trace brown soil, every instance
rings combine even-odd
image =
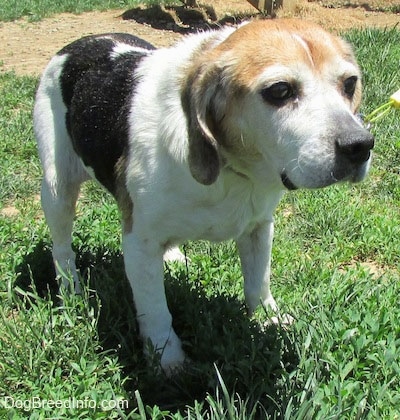
[[[165,14],[160,16],[159,12],[150,16],[142,11],[115,10],[104,12],[91,12],[80,15],[62,14],[39,22],[31,23],[24,19],[8,23],[0,23],[0,71],[14,70],[18,74],[38,75],[53,54],[66,44],[77,38],[91,34],[109,32],[128,32],[143,38],[159,47],[170,45],[188,31],[236,21],[243,17],[247,18],[257,15],[257,11],[244,0],[212,0],[213,6],[197,10],[197,15],[181,16],[177,10],[161,10]],[[342,1],[317,2],[302,0],[285,0],[283,10],[277,12],[278,17],[287,16],[301,17],[318,23],[330,30],[341,31],[351,28],[374,27],[392,27],[400,23],[400,14],[379,11],[383,4],[386,10],[391,3],[396,4],[398,0],[373,0],[359,1],[355,0],[350,3]]]

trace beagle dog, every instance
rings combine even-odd
[[[125,270],[133,291],[141,337],[160,354],[162,368],[169,373],[183,364],[186,355],[173,328],[163,283],[163,257],[184,259],[177,246],[185,241],[203,239],[214,241],[235,240],[241,260],[246,303],[251,313],[260,303],[276,310],[276,304],[270,290],[270,268],[274,210],[285,191],[303,188],[321,188],[340,181],[358,182],[365,177],[369,169],[374,138],[363,126],[356,115],[361,100],[361,75],[351,48],[346,42],[311,23],[294,19],[257,20],[235,27],[227,27],[190,35],[170,48],[156,49],[145,41],[129,34],[106,34],[82,38],[63,48],[47,65],[38,87],[34,109],[34,128],[44,172],[41,194],[42,205],[53,241],[52,252],[61,287],[69,287],[68,277],[74,279],[75,291],[80,292],[71,238],[75,206],[81,183],[93,177],[115,197],[121,213]]]

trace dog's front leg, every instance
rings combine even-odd
[[[140,331],[145,347],[150,339],[154,350],[161,354],[161,365],[164,371],[169,374],[181,366],[186,358],[181,346],[181,342],[172,327],[172,318],[167,305],[164,286],[163,263],[163,254],[164,250],[161,245],[150,239],[141,240],[132,232],[124,234],[123,244],[125,267],[126,273],[132,288]]]
[[[244,278],[244,288],[246,303],[251,314],[260,303],[276,311],[277,307],[276,303],[270,291],[270,274],[271,254],[274,226],[271,220],[259,225],[252,231],[244,234],[237,239],[237,244],[242,266],[242,271]]]

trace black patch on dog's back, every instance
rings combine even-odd
[[[74,149],[81,158],[84,164],[92,168],[98,181],[104,185],[111,193],[116,194],[117,167],[120,160],[127,156],[129,147],[128,140],[128,119],[131,100],[137,80],[135,76],[135,70],[142,58],[148,55],[149,51],[155,49],[152,45],[136,37],[126,34],[111,34],[83,38],[67,46],[59,52],[59,55],[68,54],[60,79],[63,99],[67,108],[66,123],[67,129],[71,137]],[[117,55],[113,58],[111,54],[117,44],[126,44],[137,48]]]

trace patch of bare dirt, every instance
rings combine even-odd
[[[13,70],[18,74],[39,75],[52,55],[68,43],[85,35],[110,32],[128,32],[144,38],[158,47],[168,46],[181,37],[183,32],[228,23],[233,23],[242,17],[254,17],[258,13],[246,0],[213,0],[212,6],[204,7],[195,14],[189,15],[193,17],[189,23],[173,9],[167,15],[155,17],[138,12],[129,15],[129,10],[115,10],[104,12],[91,12],[80,15],[62,14],[39,22],[31,23],[24,19],[8,23],[0,23],[0,72]],[[392,1],[394,5],[398,0],[373,0],[360,2],[355,1],[348,3],[338,1],[322,2],[326,7],[315,1],[297,0],[286,0],[284,9],[277,13],[278,17],[293,16],[307,19],[320,24],[329,30],[342,31],[351,28],[374,27],[392,27],[400,23],[400,14],[380,11],[379,5],[385,5],[385,11]]]
[[[121,15],[124,11],[113,10],[105,12],[92,12],[79,15],[63,14],[37,22],[29,23],[25,20],[0,24],[0,61],[2,65],[0,69],[4,71],[14,70],[19,74],[39,75],[50,58],[65,45],[80,37],[93,34],[111,32],[128,32],[148,40],[158,46],[168,46],[180,36],[172,31],[155,30],[148,26],[131,21],[123,20]]]
[[[17,216],[21,213],[20,212],[16,207],[12,206],[6,206],[0,210],[0,215],[7,218],[12,218]]]
[[[343,264],[338,269],[340,273],[344,274],[350,270],[360,268],[371,276],[372,279],[378,279],[383,276],[387,273],[393,269],[389,267],[384,266],[373,260],[368,259],[365,261],[361,261],[353,260]]]

